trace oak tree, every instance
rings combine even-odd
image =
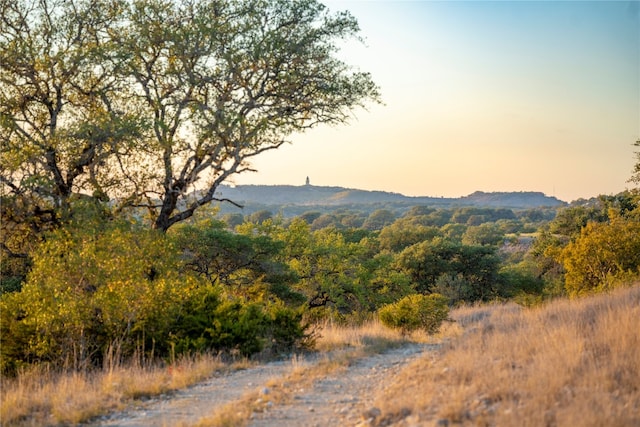
[[[640,151],[636,151],[638,152],[635,152],[636,162],[634,166],[633,173],[629,181],[634,183],[640,185]],[[639,139],[635,141],[634,146],[639,147],[640,147],[640,139]]]
[[[152,226],[163,231],[194,214],[198,208],[215,200],[218,186],[235,174],[253,170],[249,162],[264,151],[278,149],[294,134],[322,124],[346,123],[353,109],[379,100],[379,91],[369,74],[355,70],[338,57],[339,42],[359,35],[357,20],[347,12],[332,13],[316,0],[202,0],[89,1],[85,0],[0,0],[0,125],[2,197],[35,197],[46,208],[61,209],[74,194],[91,195],[121,207],[146,208]]]
[[[2,264],[12,263],[17,259],[25,259],[41,232],[57,226],[69,216],[71,200],[81,192],[104,200],[120,182],[110,170],[110,159],[119,153],[125,155],[137,135],[137,120],[118,108],[116,99],[123,83],[117,73],[118,61],[113,43],[109,38],[109,32],[118,26],[122,11],[117,2],[89,1],[0,0],[0,212]]]

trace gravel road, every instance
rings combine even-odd
[[[379,414],[378,409],[372,406],[376,392],[382,388],[388,379],[397,373],[400,369],[423,353],[434,348],[435,344],[419,344],[413,343],[382,353],[356,360],[346,370],[315,381],[311,387],[296,390],[290,403],[271,405],[267,411],[252,414],[250,427],[318,426],[349,426],[366,425]],[[279,361],[214,377],[199,384],[171,394],[148,400],[136,408],[103,417],[87,425],[99,427],[124,427],[194,425],[198,420],[215,412],[216,408],[239,399],[246,392],[264,389],[269,380],[285,376],[290,371],[293,363],[297,366],[315,364],[314,357],[307,360]],[[263,397],[268,401],[268,393]]]
[[[383,389],[386,382],[405,366],[424,352],[436,348],[434,344],[411,344],[387,352],[358,360],[344,372],[328,376],[315,382],[312,388],[299,392],[294,398],[294,403],[287,405],[277,405],[264,413],[254,414],[250,427],[266,427],[303,426],[307,427],[360,426],[369,425],[380,413],[379,409],[372,405],[378,391]]]

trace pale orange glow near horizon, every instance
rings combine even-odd
[[[638,2],[472,2],[328,1],[330,10],[350,10],[360,23],[366,46],[350,43],[341,52],[348,63],[361,70],[370,72],[380,87],[385,105],[372,105],[366,110],[354,111],[355,118],[343,126],[318,128],[291,138],[292,144],[261,155],[252,164],[259,172],[239,175],[231,181],[236,184],[276,184],[303,185],[309,175],[311,184],[396,192],[413,196],[461,197],[476,191],[539,191],[566,201],[620,192],[632,186],[627,181],[634,165],[634,141],[640,138],[640,22]]]

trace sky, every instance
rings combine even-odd
[[[321,126],[290,138],[291,144],[262,154],[252,162],[258,172],[235,176],[233,184],[304,185],[307,175],[312,185],[388,191],[412,196],[461,197],[476,191],[539,191],[566,201],[620,192],[634,185],[629,183],[635,159],[633,142],[640,139],[640,1],[530,1],[353,1],[335,0],[323,2],[333,11],[348,10],[358,20],[365,43],[345,43],[339,55],[356,70],[369,72],[381,90],[384,105],[371,104],[365,109],[356,109],[350,122],[336,127]]]

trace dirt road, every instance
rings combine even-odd
[[[293,398],[283,404],[269,404],[269,381],[286,375],[293,366],[311,366],[318,361],[313,359],[274,362],[216,377],[184,390],[145,402],[142,407],[104,417],[89,425],[105,427],[163,426],[192,425],[202,418],[214,414],[217,408],[240,399],[245,393],[258,390],[267,404],[267,410],[252,414],[249,425],[253,427],[316,426],[347,426],[368,425],[371,420],[379,416],[379,410],[373,406],[373,400],[377,391],[406,364],[435,347],[433,344],[420,344],[412,343],[383,353],[355,360],[347,369],[317,380],[310,387],[293,390]]]

